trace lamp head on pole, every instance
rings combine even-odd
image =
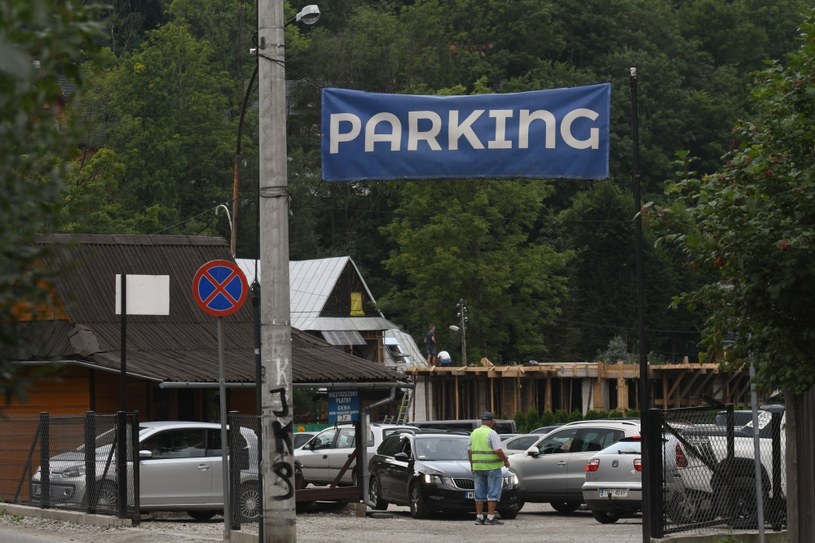
[[[321,14],[318,5],[306,5],[296,16],[294,21],[301,22],[307,25],[311,25],[316,23],[319,19]]]

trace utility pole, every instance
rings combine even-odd
[[[467,367],[466,341],[466,326],[468,319],[468,309],[466,303],[463,298],[458,301],[458,316],[460,320],[461,340],[461,354],[462,366]]]
[[[286,148],[286,133],[284,23],[283,0],[258,0],[259,174],[260,244],[261,279],[261,336],[262,412],[261,416],[262,448],[263,542],[296,542],[296,509],[293,454],[290,445],[292,441],[292,386],[289,263],[288,202]]]

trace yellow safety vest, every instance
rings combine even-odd
[[[483,425],[471,433],[472,449],[472,462],[474,470],[490,470],[503,467],[504,463],[493,449],[489,446],[489,435],[492,430],[490,427]]]

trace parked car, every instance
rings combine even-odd
[[[369,463],[369,495],[375,509],[386,509],[389,503],[409,506],[413,518],[421,518],[433,512],[466,513],[475,511],[474,484],[467,453],[470,436],[451,433],[392,434],[384,440]],[[503,478],[502,494],[497,509],[501,517],[508,519],[515,518],[520,508],[517,487],[517,478],[508,468],[502,468]]]
[[[221,425],[216,423],[165,421],[139,423],[139,470],[140,510],[145,511],[185,511],[196,520],[207,520],[224,510],[221,434]],[[87,500],[86,484],[85,445],[49,458],[49,502],[54,506],[81,508]],[[99,511],[116,512],[118,499],[115,458],[110,452],[117,435],[112,429],[97,437],[95,454],[96,462],[95,488],[91,494]],[[233,506],[239,508],[243,519],[248,521],[258,518],[260,490],[258,485],[257,458],[258,444],[256,435],[252,429],[241,427],[241,454],[246,453],[241,471],[238,503]],[[39,466],[31,479],[32,500],[41,501],[42,475]]]
[[[539,440],[541,436],[538,434],[517,434],[506,439],[502,439],[502,445],[501,447],[507,455],[526,451],[531,446]]]
[[[565,424],[555,431],[543,435],[525,452],[510,455],[511,468],[518,476],[521,502],[548,502],[557,512],[568,513],[575,511],[583,502],[582,488],[584,480],[585,465],[594,454],[625,437],[639,435],[641,426],[637,422],[624,420],[592,420],[574,422]]]
[[[585,466],[585,481],[582,488],[583,500],[590,509],[595,519],[602,523],[615,523],[619,518],[631,516],[642,509],[642,444],[640,436],[630,436],[622,439],[592,456]],[[671,433],[665,433],[662,438],[662,466],[664,485],[664,514],[673,524],[686,524],[713,519],[713,504],[709,493],[701,493],[692,488],[692,482],[710,473],[702,458],[707,452],[698,441],[683,436],[682,441]]]
[[[356,426],[352,424],[342,424],[325,429],[316,435],[304,445],[294,451],[295,461],[295,488],[305,488],[308,484],[323,485],[331,484],[336,480],[349,457],[355,451],[355,442]],[[419,431],[415,426],[378,423],[372,423],[369,429],[369,434],[365,444],[369,458],[373,455],[385,437],[393,433]],[[352,462],[338,482],[347,485],[356,482],[357,473],[355,469],[356,462]]]

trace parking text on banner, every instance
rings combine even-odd
[[[608,177],[609,145],[610,83],[579,87],[501,94],[465,96],[427,96],[372,93],[345,89],[327,88],[322,91],[322,178],[329,182],[369,180],[450,178],[569,178],[600,179]]]

